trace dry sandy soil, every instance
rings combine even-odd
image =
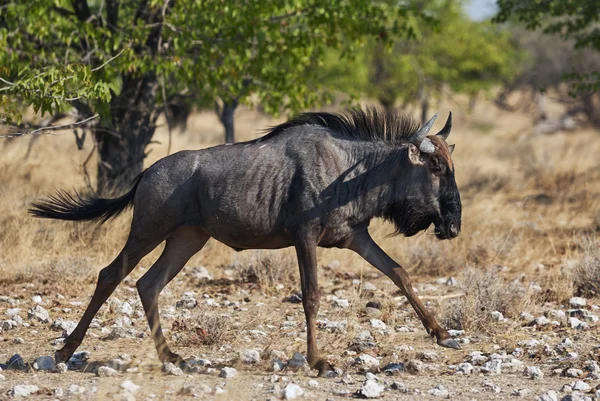
[[[534,136],[529,116],[516,113],[507,114],[488,104],[479,104],[474,113],[468,116],[460,103],[440,106],[441,116],[451,107],[455,115],[455,128],[450,138],[457,146],[454,157],[463,203],[463,227],[461,237],[444,243],[425,233],[414,238],[389,237],[392,227],[377,221],[370,229],[384,249],[411,272],[416,289],[443,323],[459,331],[463,350],[443,350],[429,339],[409,305],[389,280],[347,250],[319,250],[321,294],[319,342],[322,351],[344,374],[337,378],[319,378],[309,369],[273,371],[274,357],[286,362],[296,352],[305,353],[305,328],[301,304],[288,301],[300,288],[292,250],[235,252],[211,240],[161,295],[161,317],[172,349],[191,361],[210,360],[212,368],[197,367],[179,376],[161,371],[134,284],[158,256],[160,248],[149,254],[100,311],[80,350],[92,353],[82,366],[64,373],[7,369],[0,373],[0,400],[13,397],[14,387],[25,384],[38,386],[29,399],[179,399],[252,400],[279,399],[290,382],[299,385],[308,399],[339,400],[355,396],[367,378],[382,385],[381,399],[508,399],[514,395],[527,399],[580,399],[600,397],[600,322],[600,207],[600,133],[588,128],[546,136]],[[79,319],[93,291],[98,271],[118,253],[127,235],[129,214],[101,227],[85,224],[34,220],[26,215],[27,204],[56,188],[85,188],[82,164],[92,149],[90,141],[78,152],[70,132],[37,139],[29,158],[24,158],[29,138],[0,142],[0,365],[17,353],[29,364],[59,348],[63,329]],[[172,151],[216,145],[222,134],[216,118],[210,113],[193,115],[185,133],[174,132]],[[278,122],[251,110],[240,110],[237,121],[239,140],[260,136],[259,129]],[[166,155],[167,132],[161,128],[147,163]],[[375,377],[365,375],[366,366],[355,363],[360,355],[369,362],[376,358],[381,368],[371,367]],[[48,312],[49,322],[27,316],[37,303]],[[257,350],[261,360],[248,365],[239,357],[245,350]],[[100,377],[98,368],[109,365],[118,369],[117,377]],[[218,377],[222,367],[235,367],[238,374],[232,378]],[[573,296],[588,298],[585,306],[575,307],[568,303]],[[383,371],[387,363],[399,364],[393,375]],[[128,379],[140,388],[135,391],[120,387]],[[577,385],[574,394],[565,385]]]

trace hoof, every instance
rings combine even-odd
[[[458,350],[462,349],[461,348],[460,344],[454,339],[450,337],[448,337],[444,339],[438,339],[437,344],[443,347],[450,348]]]
[[[172,352],[170,352],[163,358],[161,358],[163,363],[167,363],[168,362],[172,363],[176,366],[180,367],[182,369],[188,365],[186,361],[177,354]]]
[[[55,361],[56,364],[69,362],[70,359],[73,353],[72,351],[67,350],[63,349],[56,351],[54,355]]]
[[[326,360],[320,359],[313,367],[314,369],[318,369],[319,373],[318,374],[319,377],[323,377],[327,378],[336,377],[338,376],[338,374],[332,365],[328,362]]]

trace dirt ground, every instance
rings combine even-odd
[[[159,255],[160,248],[147,256],[102,308],[79,350],[92,353],[84,364],[65,373],[7,369],[0,372],[0,399],[11,399],[16,385],[37,385],[29,399],[167,399],[250,400],[281,399],[290,382],[299,385],[304,393],[299,399],[336,400],[357,397],[367,379],[382,385],[381,400],[420,399],[486,400],[519,397],[526,399],[591,399],[600,397],[600,332],[598,320],[600,303],[600,133],[588,128],[546,136],[533,136],[530,117],[521,113],[508,114],[482,102],[470,116],[460,104],[440,105],[441,116],[451,107],[455,115],[455,127],[450,140],[458,146],[453,154],[463,203],[463,229],[459,239],[441,242],[426,233],[413,238],[390,237],[391,226],[376,221],[370,231],[385,250],[411,272],[415,288],[442,323],[460,331],[461,351],[440,348],[427,335],[405,299],[388,279],[347,250],[319,250],[319,277],[322,293],[318,339],[322,353],[344,372],[338,378],[319,378],[309,369],[273,371],[274,359],[285,363],[297,352],[306,353],[304,317],[301,304],[289,300],[300,288],[293,250],[236,252],[211,240],[161,295],[161,319],[171,348],[197,367],[178,376],[161,371],[134,283]],[[116,255],[127,236],[129,214],[103,226],[35,220],[26,215],[27,204],[56,188],[82,188],[86,185],[82,163],[92,149],[91,143],[78,153],[70,133],[37,139],[29,158],[24,159],[28,139],[0,143],[0,328],[0,365],[18,353],[30,366],[39,356],[52,356],[70,323],[78,321],[91,297],[98,271]],[[215,145],[222,134],[216,118],[210,112],[193,115],[186,132],[173,134],[173,151]],[[239,111],[237,128],[241,140],[259,135],[258,129],[280,122],[246,109]],[[161,128],[148,163],[165,155],[168,134]],[[356,360],[363,354],[378,360],[371,377]],[[246,350],[257,350],[261,360],[246,364],[241,356]],[[115,377],[100,377],[98,368],[104,366],[118,367]],[[235,367],[237,376],[229,378],[218,377],[223,367]],[[585,306],[570,305],[573,296],[586,298]],[[384,371],[389,362],[400,364],[392,375]],[[48,312],[48,320],[33,315],[41,308]],[[128,379],[140,388],[122,388]],[[211,367],[199,366],[208,359]]]

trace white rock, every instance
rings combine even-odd
[[[39,304],[28,310],[28,319],[34,319],[40,322],[44,323],[48,323],[50,320],[48,311],[41,306]]]
[[[457,373],[468,375],[470,375],[473,371],[473,366],[471,363],[465,362],[466,363],[461,363],[457,365],[456,369]]]
[[[304,390],[299,386],[298,385],[293,383],[289,383],[285,388],[283,391],[283,398],[287,400],[295,399],[302,396],[304,394]]]
[[[492,311],[491,314],[492,319],[496,321],[503,321],[504,319],[504,317],[502,313],[498,311]]]
[[[32,302],[37,303],[35,304],[40,304],[42,303],[42,299],[41,296],[37,295],[34,295],[32,298]]]
[[[359,357],[355,358],[355,363],[361,367],[362,369],[367,371],[370,370],[378,370],[380,366],[380,361],[370,355],[366,354],[361,354]]]
[[[247,349],[241,352],[240,353],[240,358],[243,363],[250,364],[256,363],[260,361],[261,359],[259,351],[255,349]]]
[[[122,302],[118,309],[118,313],[124,315],[131,316],[133,313],[133,308],[129,302]]]
[[[118,371],[108,366],[102,366],[98,368],[97,375],[99,377],[115,377],[119,375]]]
[[[85,387],[75,384],[71,384],[68,389],[69,393],[73,395],[80,395],[84,393],[86,389],[85,388]]]
[[[62,387],[57,387],[52,390],[54,396],[60,398],[64,396],[64,392]]]
[[[347,308],[351,305],[349,305],[349,301],[346,299],[337,299],[336,301],[335,299],[334,306],[335,306],[339,308]]]
[[[502,364],[502,360],[500,359],[492,359],[484,364],[481,368],[482,372],[486,373],[499,374],[501,373]]]
[[[163,371],[166,373],[170,375],[179,376],[183,375],[183,373],[182,369],[176,366],[172,363],[168,362],[163,364]]]
[[[57,318],[50,326],[51,330],[57,330],[62,331],[67,335],[71,334],[72,331],[76,328],[77,324],[76,322],[69,320],[65,320],[61,318]]]
[[[55,370],[58,373],[65,373],[68,371],[68,367],[66,363],[62,362],[56,365]]]
[[[318,388],[319,386],[319,384],[317,380],[312,379],[308,381],[308,386],[312,388]]]
[[[373,328],[382,329],[387,329],[387,328],[386,324],[382,321],[378,319],[372,319],[371,318],[370,323]]]
[[[272,370],[276,372],[282,371],[285,367],[286,366],[284,362],[277,358],[274,358],[272,362]]]
[[[287,367],[292,371],[296,371],[302,368],[306,365],[307,365],[307,361],[305,357],[301,354],[297,351],[287,363]]]
[[[486,390],[491,391],[496,393],[500,393],[501,392],[501,388],[497,385],[487,378],[486,377],[482,383],[482,385]]]
[[[379,398],[385,389],[384,385],[381,385],[374,380],[366,380],[361,387],[359,391],[362,396],[366,398]]]
[[[432,351],[424,351],[419,354],[419,358],[424,361],[435,361],[439,359],[439,357],[436,352]]]
[[[214,280],[213,279],[213,275],[203,266],[199,266],[197,267],[193,267],[191,273],[189,274],[195,278],[200,279]]]
[[[540,401],[558,401],[558,395],[555,390],[550,390],[540,396],[537,400]]]
[[[535,380],[539,380],[543,378],[543,373],[539,367],[534,366],[530,366],[526,368],[525,372],[526,376],[530,378]]]
[[[530,394],[528,389],[516,389],[518,390],[514,390],[511,394],[511,396],[520,397],[524,397]]]
[[[134,393],[141,387],[137,385],[130,380],[124,380],[120,385],[120,387],[133,394]]]
[[[575,382],[572,387],[573,389],[578,391],[587,392],[591,390],[592,388],[590,385],[585,382],[581,380],[579,380]]]
[[[10,391],[10,395],[15,398],[22,397],[24,398],[29,396],[30,395],[35,393],[39,390],[38,386],[34,385],[26,384],[20,384],[22,385],[17,385],[13,387]]]
[[[449,393],[447,389],[441,384],[437,384],[434,388],[428,390],[428,393],[436,397],[441,398],[448,398],[450,394]]]
[[[373,284],[369,282],[365,282],[367,283],[364,283],[362,288],[363,288],[364,291],[368,291],[372,292],[377,290],[377,287]]]
[[[579,297],[571,297],[569,301],[569,305],[574,308],[579,308],[584,307],[587,305],[587,301],[585,298]]]
[[[232,378],[236,376],[237,375],[237,371],[235,368],[229,367],[225,367],[223,368],[222,368],[219,374],[219,377],[226,378]]]
[[[582,376],[583,375],[583,371],[580,369],[573,368],[570,368],[565,372],[565,376],[568,377],[572,377],[577,378]]]
[[[50,356],[44,356],[36,358],[33,364],[33,368],[36,370],[49,371],[54,370],[56,366],[54,358]]]

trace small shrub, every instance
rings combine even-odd
[[[231,318],[201,309],[188,318],[185,319],[181,318],[175,320],[172,325],[172,331],[179,334],[177,340],[180,346],[215,345],[222,345],[231,335]]]
[[[580,259],[574,261],[573,272],[573,283],[575,295],[589,298],[600,296],[600,241],[596,238],[586,237],[581,241],[581,245],[583,253]]]
[[[512,317],[516,315],[523,301],[523,290],[515,285],[507,283],[499,276],[496,268],[492,267],[481,269],[470,266],[457,276],[459,288],[465,295],[442,304],[440,316],[442,321],[448,328],[484,332],[492,332],[497,325],[491,315],[492,311],[499,311],[506,317]]]
[[[244,265],[248,265],[242,271],[242,278],[246,281],[254,283],[258,286],[261,291],[270,292],[277,284],[288,284],[296,282],[296,276],[298,269],[296,259],[291,254],[284,251],[273,251],[267,252],[257,251],[251,255],[250,260]]]

